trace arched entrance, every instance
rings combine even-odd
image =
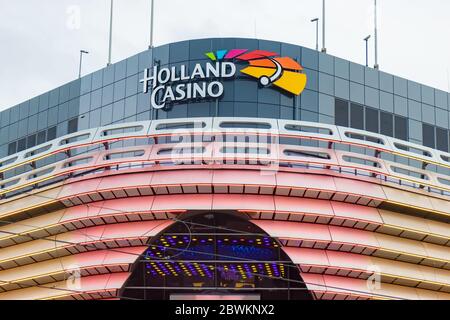
[[[293,264],[281,248],[278,242],[252,223],[233,213],[214,213],[193,214],[182,221],[178,221],[166,230],[151,240],[146,251],[133,266],[132,274],[121,290],[120,296],[126,299],[171,299],[175,300],[190,299],[249,299],[256,300],[283,299],[308,300],[313,298],[306,288],[299,274],[298,268]]]

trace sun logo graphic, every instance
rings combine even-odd
[[[241,70],[242,73],[257,79],[263,87],[267,87],[273,85],[295,95],[300,95],[306,87],[307,79],[307,75],[303,73],[303,67],[293,59],[288,57],[280,57],[277,53],[260,50],[250,51],[243,49],[234,49],[232,50],[221,50],[214,52],[209,52],[205,55],[213,61],[228,60],[234,59],[238,61],[247,62],[249,64]]]

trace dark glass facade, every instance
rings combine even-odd
[[[141,53],[97,71],[4,111],[0,113],[0,158],[57,137],[80,130],[111,124],[153,119],[220,116],[225,117],[253,117],[301,120],[341,125],[379,133],[446,151],[449,149],[449,126],[450,94],[445,92],[300,46],[263,40],[223,38],[186,41],[164,45]],[[140,82],[146,68],[152,68],[156,63],[159,67],[184,65],[191,66],[208,61],[204,53],[217,50],[236,48],[269,50],[290,57],[301,63],[308,78],[307,87],[299,97],[285,94],[277,90],[259,87],[257,82],[238,72],[234,80],[224,82],[225,90],[223,96],[216,100],[202,100],[169,106],[166,110],[151,109],[149,94],[143,94]]]

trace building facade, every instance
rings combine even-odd
[[[184,41],[150,49],[1,112],[0,120],[0,299],[232,299],[450,299],[450,169],[450,94],[445,92],[303,47],[271,41],[227,38]]]

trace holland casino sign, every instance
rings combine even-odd
[[[144,78],[139,81],[143,84],[143,93],[148,93],[151,81],[151,106],[156,109],[162,109],[168,104],[190,100],[209,99],[215,99],[221,97],[224,92],[224,86],[221,80],[234,78],[237,71],[236,62],[249,63],[240,72],[258,80],[261,86],[266,87],[273,85],[293,95],[300,95],[306,86],[307,76],[302,72],[303,68],[293,59],[286,57],[278,57],[276,53],[259,50],[248,52],[244,49],[235,49],[230,51],[224,50],[206,53],[212,62],[207,62],[204,66],[196,64],[190,73],[185,64],[179,67],[163,68],[156,66],[152,69],[144,69]]]

